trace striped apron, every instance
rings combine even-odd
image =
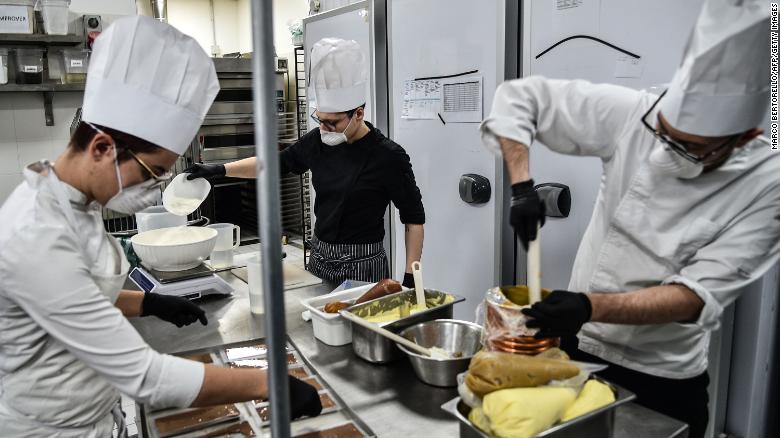
[[[321,241],[313,236],[310,242],[311,253],[307,270],[321,279],[339,284],[348,279],[357,281],[376,282],[385,278],[389,278],[389,263],[382,242],[366,244],[332,244]]]

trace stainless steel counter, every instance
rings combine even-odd
[[[439,406],[458,395],[455,389],[445,389],[429,386],[416,379],[410,364],[405,360],[386,365],[374,365],[357,358],[349,345],[342,347],[330,347],[314,339],[311,324],[302,321],[300,299],[328,293],[336,286],[325,283],[285,292],[286,320],[289,337],[320,374],[342,398],[374,431],[380,437],[458,437],[458,422],[441,410]],[[173,325],[154,318],[134,318],[132,323],[149,344],[160,352],[174,353],[263,338],[263,315],[252,315],[249,310],[247,283],[228,273],[221,274],[236,290],[232,297],[207,297],[199,301],[209,317],[209,324],[205,327],[199,324],[179,329]],[[684,424],[633,403],[617,409],[615,438],[636,438],[687,437],[687,429]]]

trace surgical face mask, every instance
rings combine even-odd
[[[660,173],[664,175],[686,179],[691,179],[699,176],[703,171],[704,166],[701,162],[695,163],[684,158],[664,145],[658,144],[651,153],[649,159],[652,166]]]
[[[341,132],[336,132],[324,131],[320,130],[321,138],[322,142],[327,145],[332,146],[336,146],[341,144],[347,142],[347,137],[345,133],[351,124],[352,119],[351,117],[347,127]]]
[[[133,214],[153,205],[157,203],[161,196],[158,184],[153,178],[132,186],[124,188],[119,167],[118,157],[115,146],[115,169],[119,190],[105,205],[105,207],[116,212],[126,214]]]

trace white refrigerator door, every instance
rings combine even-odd
[[[455,318],[473,320],[475,309],[487,289],[498,282],[499,266],[498,243],[500,238],[497,226],[500,215],[500,202],[496,202],[496,187],[502,187],[499,161],[482,146],[477,123],[443,123],[440,119],[413,120],[402,118],[404,82],[416,78],[449,75],[478,70],[475,75],[482,77],[482,99],[483,115],[490,109],[494,90],[503,78],[504,26],[503,2],[462,0],[395,0],[388,3],[388,49],[390,72],[391,138],[405,148],[411,159],[417,182],[422,194],[426,214],[425,237],[422,264],[426,287],[466,296],[466,303],[456,306]],[[478,205],[468,204],[460,199],[458,185],[461,174],[477,173],[489,179],[494,193],[488,203]],[[398,279],[403,275],[406,257],[403,225],[395,211],[394,230],[395,275]]]

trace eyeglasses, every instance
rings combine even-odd
[[[142,173],[145,179],[153,179],[155,183],[149,188],[161,187],[164,184],[171,180],[173,173],[169,171],[162,174],[163,175],[158,175],[152,170],[150,166],[146,163],[131,150],[125,147],[124,150],[128,152],[133,159],[140,165]]]
[[[316,123],[321,126],[324,125],[328,130],[333,131],[337,130],[337,124],[342,122],[344,120],[351,119],[357,109],[353,109],[345,112],[346,116],[336,121],[328,121],[322,120],[315,116],[316,111],[311,113],[310,118]]]
[[[667,92],[665,90],[658,98],[644,115],[641,120],[645,127],[652,133],[654,137],[680,156],[689,161],[696,164],[703,163],[724,150],[735,145],[741,136],[737,135],[733,138],[705,154],[700,156],[692,153],[688,151],[689,146],[682,142],[676,141],[666,134],[660,132],[654,128],[647,122],[647,118]]]
[[[153,179],[155,183],[149,187],[154,188],[160,187],[172,179],[173,173],[169,171],[159,175],[151,169],[152,168],[139,157],[130,149],[126,146],[122,146],[120,150],[127,151],[130,155],[139,165],[143,176],[146,180]],[[97,132],[106,135],[110,135],[91,123],[87,122],[83,122]],[[118,154],[120,149],[118,142],[112,137]]]

